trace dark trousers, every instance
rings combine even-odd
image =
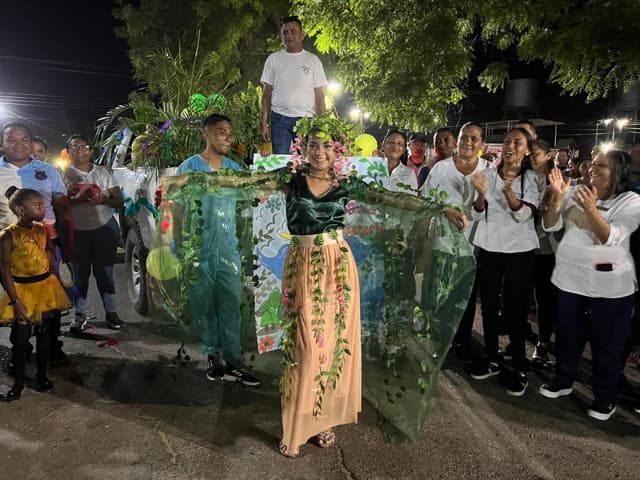
[[[464,351],[469,351],[476,310],[476,304],[478,288],[478,273],[476,273],[472,290],[471,295],[454,338],[454,344],[457,344]]]
[[[295,134],[293,129],[300,117],[288,117],[271,111],[271,129],[272,151],[273,154],[290,154],[290,147],[295,138]]]
[[[539,254],[534,256],[534,277],[535,299],[537,310],[537,316],[539,335],[539,341],[546,344],[550,342],[556,323],[557,295],[556,287],[551,282],[551,278],[555,264],[555,254]]]
[[[525,335],[528,310],[528,302],[533,280],[533,251],[514,253],[503,253],[491,252],[480,249],[478,260],[478,278],[482,309],[485,349],[488,360],[494,362],[499,360],[498,353],[499,346],[498,339],[499,334],[498,315],[500,308],[500,292],[502,288],[502,309],[504,318],[506,322],[512,348],[514,370],[521,372],[527,370],[527,363],[525,349]]]
[[[578,374],[585,343],[590,342],[592,353],[592,385],[595,403],[604,406],[615,402],[618,385],[623,369],[620,360],[631,333],[631,317],[633,305],[633,295],[616,299],[587,297],[558,290],[558,310],[556,336],[556,353],[557,361],[556,374],[558,385],[565,387],[572,385]]]
[[[112,217],[106,225],[94,230],[75,230],[75,241],[73,261],[72,260],[75,276],[75,295],[74,304],[77,314],[86,315],[86,300],[92,271],[106,312],[111,313],[117,310],[115,294],[115,285],[113,275],[113,266],[119,241],[119,228],[116,221]]]
[[[50,340],[49,331],[48,314],[45,314],[40,325],[33,326],[29,324],[21,324],[14,322],[11,327],[10,339],[12,346],[12,353],[15,375],[14,374],[15,384],[24,385],[25,375],[26,359],[31,350],[30,341],[32,330],[36,338],[36,354],[37,378],[44,379],[47,375],[47,364],[49,357]]]

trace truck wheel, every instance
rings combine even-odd
[[[131,227],[127,235],[125,245],[125,264],[127,275],[127,289],[130,300],[133,304],[136,311],[142,315],[146,315],[148,311],[147,282],[147,275],[146,262],[148,250],[144,245],[137,227]]]

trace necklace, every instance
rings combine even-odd
[[[305,174],[309,177],[320,180],[327,181],[333,181],[333,178],[330,176],[326,177],[315,175],[311,173],[309,173]]]

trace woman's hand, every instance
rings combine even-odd
[[[583,210],[592,212],[596,210],[597,192],[595,187],[590,187],[582,185],[575,192],[573,197],[576,202]]]
[[[550,172],[548,176],[549,183],[548,187],[553,194],[554,197],[559,198],[563,198],[569,190],[571,178],[564,178],[561,171],[557,168],[553,168]]]
[[[449,208],[444,211],[446,216],[459,230],[464,231],[468,228],[468,220],[465,214],[459,211],[454,208]]]
[[[486,196],[489,186],[488,180],[484,172],[479,172],[471,177],[471,182],[477,192],[481,194],[482,196]]]

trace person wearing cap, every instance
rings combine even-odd
[[[291,143],[295,140],[294,127],[299,118],[325,114],[324,88],[327,82],[322,63],[317,56],[303,49],[303,40],[305,36],[300,19],[296,16],[281,18],[280,33],[284,49],[271,54],[266,60],[260,80],[263,86],[261,117],[261,132],[265,142],[272,142],[272,154],[290,154]]]
[[[406,165],[413,170],[416,175],[419,190],[424,183],[429,173],[430,169],[427,163],[428,137],[424,133],[416,132],[411,135],[409,141],[409,157]]]

